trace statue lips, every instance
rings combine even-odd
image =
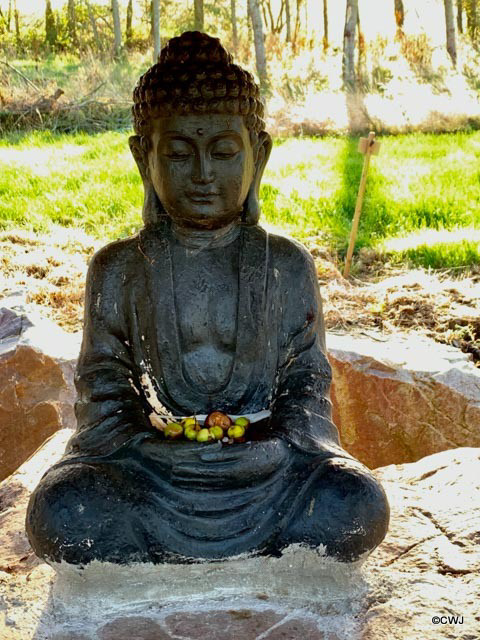
[[[199,191],[189,191],[186,195],[192,202],[200,204],[212,204],[214,198],[220,194],[218,192],[208,191],[209,192]]]

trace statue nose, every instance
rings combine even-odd
[[[212,182],[214,179],[214,175],[212,171],[212,167],[208,157],[205,153],[200,153],[195,155],[195,161],[193,167],[192,178],[192,182],[199,184],[206,184]]]

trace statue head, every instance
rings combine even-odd
[[[128,140],[144,184],[145,196],[143,215],[145,224],[156,222],[160,216],[168,215],[181,224],[194,227],[215,228],[239,218],[246,224],[256,224],[259,216],[258,192],[262,175],[271,150],[271,138],[264,130],[264,107],[259,94],[259,89],[250,73],[237,66],[218,40],[200,32],[187,32],[178,37],[172,38],[162,50],[158,61],[140,79],[133,93],[134,104],[133,109],[135,135]]]

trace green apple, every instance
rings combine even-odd
[[[197,432],[201,427],[199,423],[195,417],[187,417],[182,420],[182,424],[185,429],[188,428],[194,428]]]
[[[236,440],[240,438],[243,438],[245,434],[245,429],[243,426],[239,425],[234,425],[228,429],[228,436]]]
[[[164,432],[166,437],[169,439],[176,439],[180,438],[183,434],[183,428],[181,424],[177,423],[169,423],[165,428]]]
[[[250,420],[242,415],[235,420],[235,425],[238,425],[244,427],[246,430],[250,424]]]
[[[189,440],[196,440],[197,436],[197,432],[198,433],[196,429],[192,427],[186,427],[184,433],[185,437]]]
[[[211,435],[214,440],[221,440],[223,436],[223,429],[219,426],[212,426],[214,427],[210,427],[209,431]]]
[[[212,437],[209,431],[210,430],[206,428],[205,428],[200,429],[196,434],[196,440],[199,442],[207,442],[212,439]]]

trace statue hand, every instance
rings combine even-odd
[[[220,483],[226,486],[231,485],[239,486],[257,482],[287,465],[289,460],[288,449],[288,444],[275,438],[270,440],[254,441],[226,446],[218,443],[203,446],[193,445],[186,451],[176,454],[171,468],[172,480],[185,484],[196,484],[216,486]]]

